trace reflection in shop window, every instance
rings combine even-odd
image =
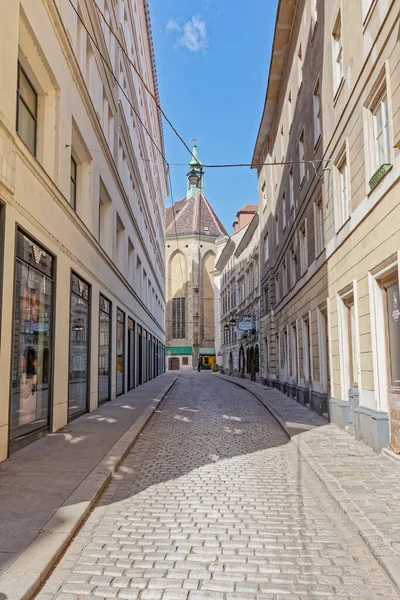
[[[90,289],[88,284],[72,272],[71,278],[70,333],[69,385],[69,416],[70,418],[80,414],[88,410],[89,374],[88,370],[89,360],[90,304]]]
[[[42,248],[18,230],[17,235],[16,266],[13,330],[11,398],[11,424],[10,437],[11,441],[31,433],[48,427],[51,396],[50,383],[51,375],[53,292],[53,258]]]

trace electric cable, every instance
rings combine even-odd
[[[132,67],[136,73],[143,85],[146,90],[153,100],[158,109],[174,133],[178,138],[192,157],[198,162],[199,162],[193,154],[189,147],[174,126],[170,120],[161,106],[157,98],[149,88],[146,82],[140,72],[137,68],[134,63],[130,58],[127,52],[121,43],[118,37],[114,31],[112,27],[107,20],[103,12],[97,3],[96,0],[92,0],[100,15],[103,21],[116,41],[129,63]]]

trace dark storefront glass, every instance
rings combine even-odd
[[[143,383],[146,383],[148,379],[147,378],[147,373],[148,353],[148,343],[147,332],[144,328],[142,333],[143,341]]]
[[[70,342],[69,365],[69,419],[88,410],[90,362],[89,357],[90,331],[90,289],[88,284],[77,276],[72,272],[71,277],[70,321]]]
[[[11,409],[10,437],[11,441],[36,431],[47,428],[49,424],[51,393],[51,372],[53,309],[53,282],[54,260],[51,255],[21,232],[17,231],[16,270],[14,308],[14,320],[12,356]]]
[[[137,370],[137,377],[138,385],[142,385],[143,381],[143,346],[142,331],[142,327],[138,325],[137,328],[138,344],[138,348],[137,353],[138,351]]]
[[[130,318],[128,318],[128,390],[134,389],[135,385],[135,325],[134,321]]]
[[[117,396],[124,393],[124,349],[125,347],[124,342],[125,320],[125,314],[119,309],[117,309],[117,328],[116,349],[117,353],[116,364],[116,390]]]
[[[387,288],[387,300],[388,322],[389,353],[390,373],[390,383],[391,387],[398,388],[400,387],[400,308],[399,287],[399,283],[395,282]]]
[[[101,295],[100,297],[99,328],[99,360],[98,399],[99,403],[110,400],[111,378],[111,373],[110,369],[111,363],[111,303]]]

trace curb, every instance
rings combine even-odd
[[[175,376],[153,400],[151,405],[146,408],[134,424],[126,431],[97,465],[79,485],[45,524],[36,537],[5,572],[0,577],[0,596],[4,595],[9,600],[28,600],[39,591],[48,576],[74,537],[89,515],[95,504],[143,430],[158,406],[178,379],[179,375]]]
[[[345,498],[342,491],[334,481],[325,476],[320,470],[316,468],[311,456],[302,447],[299,431],[295,430],[291,431],[292,428],[288,427],[283,417],[276,412],[274,408],[270,407],[263,398],[254,391],[224,375],[218,375],[218,377],[247,391],[253,395],[270,413],[274,417],[296,447],[298,452],[304,459],[313,472],[321,482],[337,505],[343,513],[351,526],[359,536],[380,566],[384,569],[398,590],[400,590],[400,556],[395,554],[389,546],[385,544],[382,537],[382,546],[378,546],[372,542],[382,535],[370,523],[370,527],[364,531],[359,527],[358,522],[365,523],[366,517],[359,509],[350,498]],[[388,460],[399,460],[397,457],[393,458],[390,452],[382,452]],[[347,501],[347,508],[343,505],[342,500]]]

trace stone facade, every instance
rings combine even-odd
[[[238,213],[234,225],[234,231],[225,246],[216,264],[216,275],[220,277],[221,282],[220,299],[220,310],[221,314],[219,325],[222,342],[221,347],[222,355],[221,370],[225,373],[255,380],[260,380],[260,286],[259,263],[259,217],[257,211],[257,205],[246,205]]]
[[[328,414],[333,422],[352,431],[377,451],[390,443],[393,450],[400,452],[399,421],[400,376],[398,367],[400,350],[399,287],[400,207],[398,190],[400,123],[399,85],[400,81],[399,6],[397,2],[362,0],[347,2],[321,0],[297,2],[283,1],[279,4],[266,100],[253,158],[259,181],[260,243],[263,257],[261,271],[262,297],[262,367],[265,381],[321,413]],[[262,163],[283,163],[271,167]]]
[[[162,126],[150,95],[131,76],[131,68],[124,52],[139,66],[153,94],[158,95],[147,0],[124,1],[106,0],[99,2],[107,21],[122,41],[122,50],[104,23],[93,2],[80,0],[77,12],[70,3],[59,0],[0,1],[2,42],[0,100],[0,260],[2,276],[0,350],[0,460],[35,438],[65,426],[70,419],[159,374],[164,368],[165,268],[164,203],[167,192],[166,173],[161,161],[149,163],[141,158],[154,159],[157,151],[135,115],[148,124],[159,147],[163,147]],[[106,61],[117,74],[118,84],[105,65]]]
[[[204,180],[200,162],[197,159],[197,146],[193,146],[193,154],[196,158],[192,160],[189,167],[198,173],[197,183],[191,184],[188,177],[187,196],[166,210],[167,307],[166,312],[166,330],[168,369],[172,370],[197,368],[200,360],[203,368],[209,368],[216,360],[214,332],[215,312],[215,284],[213,274],[218,247],[216,241],[227,233],[204,195]]]

